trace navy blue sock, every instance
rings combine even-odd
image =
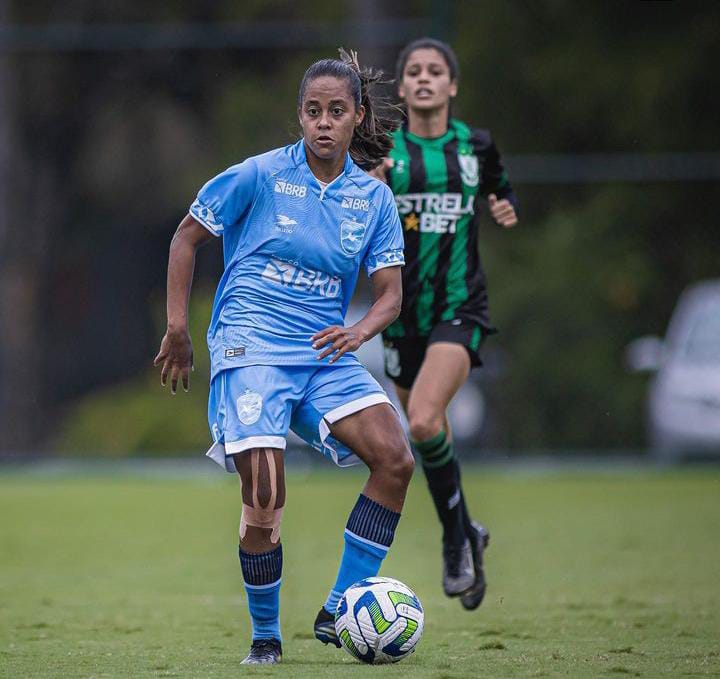
[[[327,611],[334,614],[338,603],[346,589],[359,580],[377,575],[392,542],[400,514],[384,507],[378,503],[361,494],[348,519],[344,536],[345,546],[336,582],[324,605]]]
[[[247,594],[253,632],[252,636],[253,640],[274,638],[281,641],[279,618],[279,595],[281,583],[282,561],[282,544],[269,552],[258,554],[248,553],[239,548],[239,556]]]

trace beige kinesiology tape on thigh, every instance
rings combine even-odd
[[[252,497],[253,507],[243,503],[240,525],[240,538],[243,539],[247,530],[247,525],[271,530],[270,540],[273,544],[279,542],[280,536],[280,526],[284,507],[275,508],[277,496],[277,481],[275,461],[272,450],[268,449],[251,450]],[[259,463],[261,453],[267,461],[270,489],[270,498],[266,507],[262,508],[258,499]]]

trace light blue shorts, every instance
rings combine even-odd
[[[343,418],[373,405],[390,402],[384,390],[360,363],[347,363],[343,365],[301,366],[257,365],[224,370],[215,376],[210,385],[208,419],[214,443],[206,455],[230,472],[236,471],[232,455],[254,448],[263,447],[285,449],[287,432],[291,429],[312,447],[326,455],[339,466],[348,466],[360,462],[355,453],[331,436],[329,426]]]

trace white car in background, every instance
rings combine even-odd
[[[649,444],[660,457],[675,458],[690,453],[720,453],[720,279],[697,284],[687,289],[681,296],[673,314],[664,340],[654,337],[644,337],[634,341],[627,347],[627,360],[630,368],[637,371],[657,371],[650,385],[647,401],[647,428]]]

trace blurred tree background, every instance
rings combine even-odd
[[[204,407],[208,374],[204,335],[213,289],[221,268],[221,243],[210,244],[198,258],[192,316],[197,367],[192,392],[170,399],[150,366],[162,333],[165,271],[170,236],[199,188],[210,176],[247,156],[294,141],[298,134],[295,112],[297,86],[306,66],[342,45],[359,49],[361,58],[393,72],[394,58],[404,42],[426,33],[451,41],[459,55],[462,79],[454,113],[476,127],[490,127],[512,174],[530,154],[643,154],[720,152],[720,112],[716,63],[720,62],[720,4],[699,2],[625,3],[420,1],[388,5],[374,0],[218,3],[164,0],[151,4],[70,0],[54,11],[39,3],[0,2],[0,451],[53,450],[115,454],[199,450],[208,442]],[[719,275],[720,237],[713,200],[718,174],[693,181],[560,181],[519,175],[514,182],[521,202],[521,225],[507,233],[482,220],[481,251],[488,274],[493,320],[502,332],[488,346],[487,394],[492,425],[483,433],[482,445],[505,448],[625,448],[643,445],[642,413],[646,380],[625,372],[623,347],[639,334],[662,334],[679,292],[690,282]]]

